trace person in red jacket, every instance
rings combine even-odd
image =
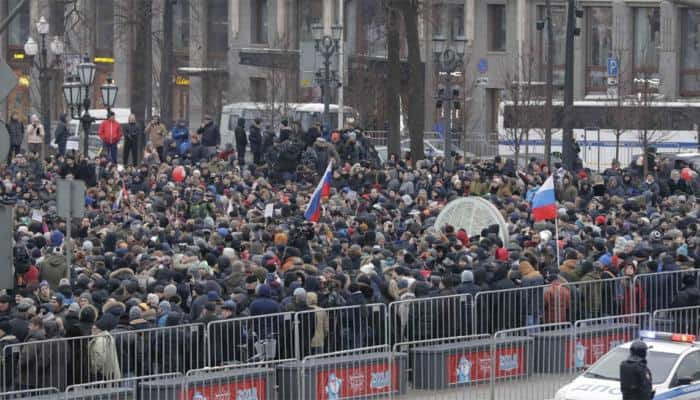
[[[116,121],[114,112],[110,111],[107,119],[102,122],[99,128],[99,136],[103,144],[103,151],[113,163],[117,164],[117,146],[122,137],[122,129],[120,124]]]

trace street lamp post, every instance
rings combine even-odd
[[[52,79],[52,71],[57,66],[60,61],[60,56],[63,54],[64,46],[58,37],[55,37],[47,47],[46,38],[50,30],[50,26],[47,20],[42,15],[36,24],[37,31],[40,36],[40,47],[32,37],[28,38],[24,46],[25,54],[30,57],[31,62],[39,73],[39,86],[41,101],[40,105],[44,129],[45,130],[43,151],[46,156],[51,140],[51,112],[50,83]],[[48,57],[49,50],[55,55],[54,60],[50,63]],[[34,57],[39,54],[38,62]]]
[[[459,111],[460,87],[452,84],[452,76],[463,68],[464,48],[466,41],[459,40],[455,42],[458,44],[457,51],[450,48],[446,48],[439,53],[438,59],[441,81],[445,83],[439,83],[438,88],[436,108],[443,110],[442,117],[442,124],[444,131],[443,137],[444,143],[444,156],[446,169],[451,169],[453,165],[452,148],[452,114],[453,108]],[[436,40],[436,49],[439,49],[440,44],[444,44],[445,40]]]
[[[324,108],[323,120],[326,129],[331,130],[330,101],[330,87],[332,82],[336,82],[339,86],[341,84],[336,75],[335,71],[331,71],[331,58],[340,49],[340,39],[343,27],[335,24],[331,29],[331,36],[327,35],[323,35],[323,26],[316,24],[312,28],[315,44],[315,49],[323,58],[323,67],[316,75],[318,80],[322,85]],[[338,113],[342,113],[341,109]]]
[[[72,119],[80,119],[83,130],[83,154],[87,157],[89,154],[89,137],[91,124],[103,118],[96,118],[90,115],[91,97],[90,92],[90,88],[94,80],[96,68],[95,64],[91,62],[87,54],[81,63],[77,66],[77,76],[72,76],[67,73],[67,78],[63,85],[64,98],[70,109]],[[103,104],[107,109],[107,114],[109,114],[116,100],[118,89],[110,75],[105,84],[100,87],[101,96]]]

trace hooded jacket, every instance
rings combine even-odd
[[[61,279],[65,278],[67,273],[67,265],[65,256],[59,253],[51,253],[39,265],[41,277],[42,280],[46,280],[53,291],[57,290]]]
[[[99,137],[105,144],[112,145],[119,143],[123,135],[121,125],[115,120],[107,119],[100,124],[99,131]]]

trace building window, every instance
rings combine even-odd
[[[96,48],[103,50],[111,50],[114,46],[114,0],[105,0],[97,7],[95,7],[96,17]]]
[[[488,51],[502,52],[506,51],[506,6],[501,4],[488,4]]]
[[[190,0],[179,0],[174,4],[173,15],[173,45],[175,50],[183,51],[187,49],[189,45],[189,29],[190,23],[189,19],[190,15]]]
[[[465,8],[463,4],[459,5],[451,5],[449,14],[451,21],[452,39],[465,39]]]
[[[303,0],[299,2],[298,14],[299,16],[300,41],[305,42],[313,40],[313,34],[312,29],[313,25],[320,24],[322,20],[323,4],[322,0]]]
[[[267,88],[266,79],[264,78],[250,77],[250,100],[253,102],[265,102],[267,98]]]
[[[228,0],[207,0],[207,15],[208,19],[207,28],[207,45],[209,54],[218,57],[225,57],[228,50]]]
[[[251,43],[262,44],[268,43],[268,15],[269,17],[268,8],[268,4],[267,0],[251,0]]]
[[[30,15],[29,2],[25,2],[18,14],[10,23],[8,29],[8,45],[21,48],[29,37],[29,23]],[[14,9],[21,0],[9,0],[7,6],[8,12]]]
[[[680,79],[680,96],[700,96],[700,9],[682,9],[681,26],[681,56]]]
[[[659,67],[659,57],[658,48],[660,44],[660,12],[659,8],[634,8],[634,77],[647,78],[658,77]]]
[[[551,12],[552,14],[552,25],[554,41],[553,76],[554,85],[563,85],[564,77],[566,26],[566,9],[562,6],[552,6]],[[537,51],[537,55],[540,67],[539,78],[542,82],[546,80],[546,71],[549,60],[547,59],[548,49],[548,43],[547,26],[545,25],[544,29],[537,32],[537,40],[538,46]],[[546,9],[543,5],[537,8],[538,20],[542,21],[546,21]]]
[[[609,7],[587,7],[587,55],[586,72],[587,76],[586,89],[587,92],[605,92],[607,89],[607,80],[606,73],[607,59],[611,56],[612,42],[612,9]]]
[[[378,2],[364,2],[361,15],[363,26],[362,32],[358,32],[360,37],[364,36],[361,47],[365,48],[364,54],[368,56],[383,57],[387,56],[386,43],[386,22],[387,14],[383,6]]]
[[[445,7],[441,4],[433,4],[431,11],[431,22],[433,30],[433,37],[438,38],[445,38],[446,34],[445,29],[444,19],[445,15]]]
[[[58,36],[62,38],[65,32],[65,3],[62,1],[54,1],[49,3],[49,11],[50,15],[49,19],[50,27],[50,36]]]

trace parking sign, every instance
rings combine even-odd
[[[607,63],[607,75],[610,77],[617,77],[619,72],[619,64],[617,59],[613,57],[609,57]]]

